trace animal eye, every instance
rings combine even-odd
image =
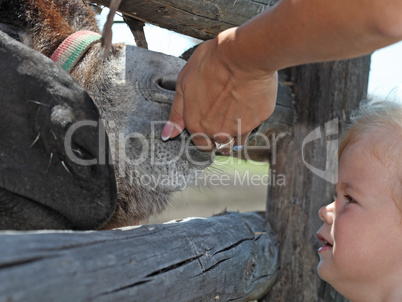
[[[18,34],[14,33],[11,33],[10,32],[6,33],[7,35],[14,39],[18,41],[20,41],[20,38]]]
[[[349,203],[357,203],[355,199],[349,195],[344,195],[344,196],[348,202]]]

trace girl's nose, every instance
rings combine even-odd
[[[333,222],[334,204],[334,202],[330,204],[319,209],[319,216],[321,220],[328,224],[332,224]]]

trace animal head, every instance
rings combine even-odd
[[[109,143],[105,142],[110,150],[117,187],[117,205],[111,218],[103,228],[109,228],[135,224],[142,220],[160,212],[168,205],[169,197],[172,192],[182,189],[193,182],[202,170],[213,162],[213,154],[200,151],[192,145],[186,132],[176,139],[163,143],[160,138],[163,125],[168,119],[177,76],[185,62],[181,59],[122,44],[113,45],[112,50],[106,60],[102,62],[100,43],[92,46],[74,68],[71,74],[91,97],[99,111],[109,137]],[[94,14],[89,7],[80,0],[57,0],[53,1],[39,0],[0,0],[0,30],[34,50],[50,57],[61,43],[70,35],[77,31],[84,30],[98,31]],[[36,146],[44,148],[47,138],[41,136]],[[25,202],[33,202],[28,197]]]

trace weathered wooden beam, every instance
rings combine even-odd
[[[212,38],[225,29],[242,24],[270,7],[272,0],[220,0],[216,1],[200,0],[122,0],[118,10],[124,14],[145,22],[150,23],[180,33],[204,40]],[[92,2],[103,5],[109,6],[111,0],[89,0]]]
[[[123,18],[126,23],[129,27],[133,35],[135,40],[136,46],[141,48],[148,49],[148,43],[147,43],[145,35],[144,30],[145,23],[129,16],[123,14]]]
[[[33,232],[0,232],[0,301],[163,301],[176,301],[245,301],[257,299],[270,289],[275,279],[278,269],[278,241],[263,217],[256,213],[241,214],[232,212],[205,219],[195,218],[158,225],[151,225],[106,231],[91,232],[59,231]]]

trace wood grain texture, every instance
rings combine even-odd
[[[347,300],[319,278],[316,269],[318,262],[317,250],[321,244],[316,237],[316,233],[322,223],[318,216],[318,211],[321,207],[330,203],[334,200],[335,192],[335,185],[313,174],[305,165],[302,157],[303,141],[311,131],[320,126],[323,137],[310,142],[304,146],[304,161],[323,171],[326,169],[327,151],[329,141],[340,140],[345,131],[346,125],[352,110],[356,109],[361,100],[366,96],[367,90],[370,61],[370,56],[364,56],[356,59],[318,64],[309,64],[288,69],[288,81],[292,83],[294,98],[295,126],[276,151],[277,159],[275,164],[271,164],[270,168],[275,169],[277,174],[284,174],[286,178],[286,186],[271,186],[268,191],[267,212],[268,219],[275,230],[278,234],[281,248],[281,269],[278,275],[278,281],[263,301],[284,301],[339,302]],[[339,134],[326,137],[324,124],[337,118]]]
[[[273,285],[278,269],[278,241],[263,217],[255,213],[225,213],[220,216],[185,220],[166,224],[142,226],[135,228],[93,232],[56,231],[42,232],[0,232],[0,301],[160,301],[163,295],[163,301],[244,301],[258,299]]]
[[[240,25],[262,12],[270,7],[270,0],[220,0],[216,1],[198,0],[122,0],[118,10],[124,14],[145,22],[149,23],[183,34],[203,40],[214,38],[220,32],[228,28]],[[110,6],[110,0],[91,0],[91,2],[107,6]]]
[[[276,163],[276,153],[279,145],[283,142],[284,138],[290,134],[295,122],[295,115],[293,105],[293,94],[288,82],[283,79],[283,71],[279,71],[279,78],[278,91],[275,110],[272,115],[259,126],[250,136],[245,147],[241,152],[241,155],[243,159],[251,160],[261,162],[265,162]],[[234,153],[235,157],[238,154]]]

